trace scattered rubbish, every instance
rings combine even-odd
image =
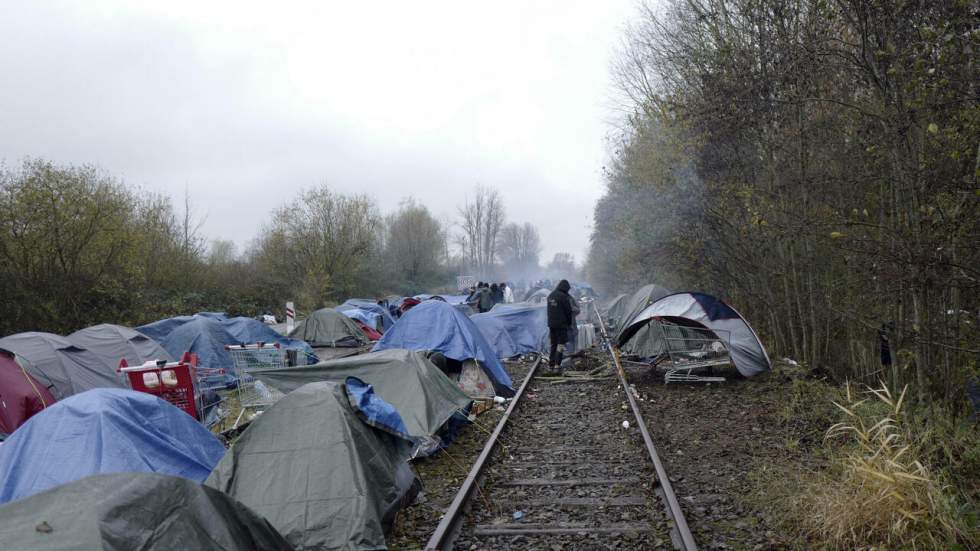
[[[512,516],[514,520],[520,520],[524,518],[524,513],[521,511],[515,511]]]
[[[625,429],[627,429],[631,426],[630,425],[629,421],[625,421],[625,419],[622,423],[622,427]]]
[[[496,404],[502,404],[507,402],[507,399],[501,396],[495,396],[493,400]]]
[[[40,524],[36,525],[35,530],[40,533],[52,533],[53,529],[46,521],[42,521]]]

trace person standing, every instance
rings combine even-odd
[[[489,287],[485,282],[482,287],[478,290],[478,312],[483,313],[488,312],[493,306],[493,301],[491,292]]]
[[[503,302],[506,304],[510,304],[514,302],[514,295],[511,286],[506,283],[501,283],[500,286],[502,290],[503,298]]]
[[[547,313],[550,342],[549,369],[559,371],[566,344],[569,336],[569,329],[574,322],[574,318],[571,295],[569,295],[570,285],[568,281],[563,279],[558,284],[554,291],[547,296]]]

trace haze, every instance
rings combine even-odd
[[[131,184],[181,197],[187,187],[197,210],[207,216],[202,231],[211,239],[228,239],[246,247],[271,210],[303,189],[324,182],[340,192],[368,192],[385,211],[413,195],[443,220],[456,219],[456,209],[477,182],[498,188],[504,196],[509,221],[535,223],[542,233],[543,261],[563,250],[585,259],[594,201],[600,196],[611,90],[609,64],[632,2],[513,2],[489,4],[452,2],[241,3],[176,1],[158,2],[6,2],[0,22],[0,159],[13,166],[26,155],[65,163],[94,163]]]

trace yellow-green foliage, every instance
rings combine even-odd
[[[883,385],[877,389],[868,389],[868,397],[859,400],[848,385],[843,403],[833,402],[844,415],[844,420],[831,426],[826,435],[827,442],[833,446],[830,468],[824,472],[804,475],[792,508],[800,514],[797,527],[813,539],[833,548],[898,548],[943,549],[969,542],[977,536],[975,522],[958,507],[954,489],[945,483],[947,476],[940,470],[932,470],[922,457],[921,438],[903,411],[905,389],[897,398]]]

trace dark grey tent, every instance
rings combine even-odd
[[[440,435],[455,412],[467,410],[472,401],[455,383],[427,359],[424,352],[401,349],[390,349],[377,352],[323,362],[310,366],[255,370],[250,372],[254,377],[284,393],[290,392],[308,383],[325,380],[344,382],[349,377],[356,377],[373,386],[376,393],[398,411],[410,436],[422,439],[419,443],[424,455],[441,448]]]
[[[71,549],[142,550],[151,551],[200,549],[233,550],[285,550],[293,549],[269,523],[227,495],[182,478],[149,473],[119,473],[91,476],[0,507],[0,540],[4,549],[41,551]]]
[[[613,330],[622,319],[626,312],[630,296],[625,294],[620,294],[608,301],[599,304],[599,311],[602,316],[608,330]]]
[[[349,317],[331,308],[324,308],[314,312],[306,319],[298,323],[289,337],[303,340],[315,347],[357,347],[369,345],[370,341],[357,324]]]
[[[642,287],[630,296],[627,300],[622,311],[621,319],[615,320],[615,334],[621,331],[630,324],[630,322],[648,306],[672,292],[656,284],[649,284]]]
[[[53,396],[58,400],[94,388],[128,388],[129,386],[122,374],[116,372],[116,366],[106,364],[98,356],[58,335],[40,332],[27,332],[8,336],[0,339],[0,348],[16,353],[19,360],[31,376],[50,390]]]
[[[208,478],[206,485],[222,490],[264,517],[298,549],[385,549],[384,529],[416,484],[407,461],[412,445],[385,429],[385,420],[400,420],[389,404],[379,408],[364,405],[372,399],[370,387],[351,377],[347,383],[323,382],[309,383],[288,394],[251,423]]]
[[[135,330],[127,327],[110,324],[100,324],[77,331],[65,337],[68,341],[95,354],[107,365],[114,367],[118,366],[120,359],[125,359],[129,365],[139,365],[147,361],[158,360],[174,361],[173,357],[155,341]]]

